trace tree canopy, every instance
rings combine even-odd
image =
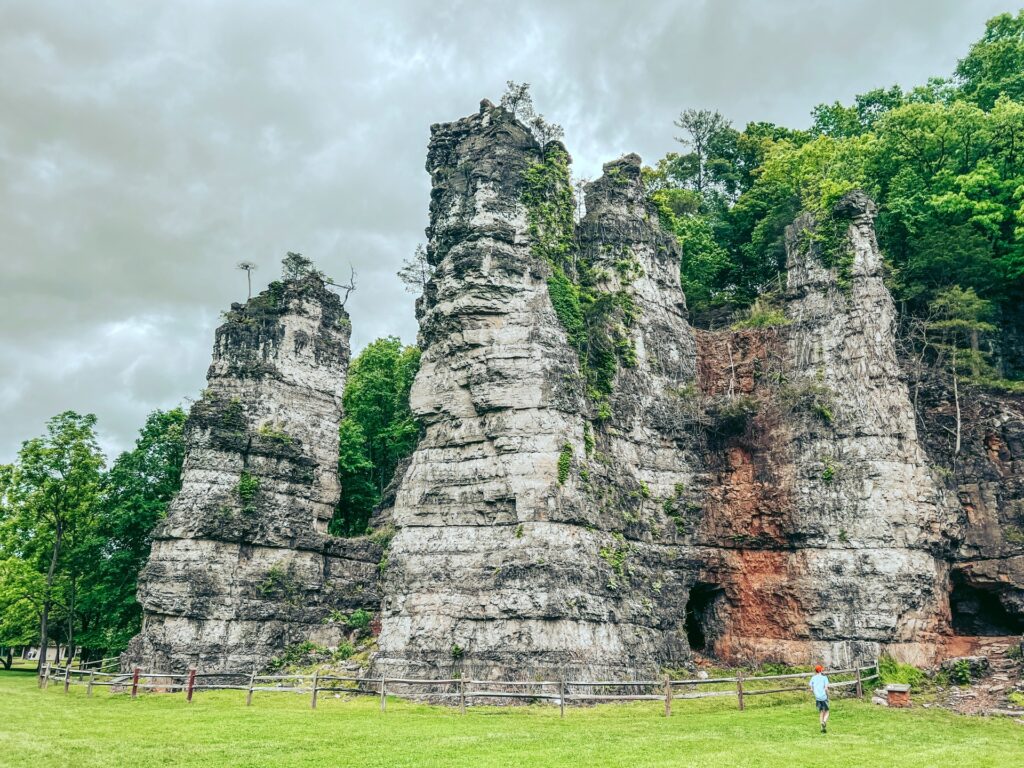
[[[907,92],[896,86],[875,89],[855,97],[852,104],[821,104],[812,110],[813,124],[805,131],[758,122],[737,131],[721,115],[704,110],[686,109],[676,124],[688,133],[680,138],[692,151],[688,154],[670,153],[645,173],[649,196],[682,245],[681,279],[690,306],[696,315],[715,308],[741,308],[784,284],[784,230],[803,209],[827,223],[833,203],[851,189],[862,188],[878,203],[877,233],[887,262],[889,287],[907,314],[925,316],[931,304],[955,287],[991,304],[993,331],[1020,333],[1024,300],[1024,14],[1004,14],[989,21],[983,38],[973,45],[949,79],[935,78]],[[1003,371],[1024,374],[1024,362],[1009,349],[1000,354]]]
[[[337,512],[330,526],[331,533],[342,535],[358,535],[365,532],[372,510],[380,501],[384,490],[391,481],[400,462],[413,451],[419,435],[419,425],[409,409],[409,393],[420,362],[420,350],[413,346],[404,346],[398,337],[386,337],[372,342],[351,362],[343,398],[345,416],[340,426],[339,474],[342,487],[342,495]]]

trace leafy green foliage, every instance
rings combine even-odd
[[[338,510],[331,522],[329,530],[336,535],[358,535],[364,533],[373,509],[379,501],[380,493],[374,480],[375,468],[373,461],[369,458],[366,438],[362,426],[350,417],[341,421],[339,428],[339,478],[342,489]]]
[[[236,492],[242,505],[242,509],[243,513],[250,514],[255,511],[254,503],[258,495],[260,488],[260,482],[259,478],[243,469],[236,487]]]
[[[585,456],[589,457],[593,455],[596,444],[592,428],[589,422],[585,422],[583,428],[583,439]]]
[[[314,275],[325,280],[324,274],[315,268],[312,261],[300,253],[292,252],[288,252],[282,261],[282,276],[284,280],[298,280],[311,275]]]
[[[823,465],[821,476],[822,481],[827,485],[831,485],[837,473],[838,469],[837,465],[829,457],[825,457],[822,461]]]
[[[334,610],[324,622],[324,623],[340,625],[351,631],[359,631],[367,629],[372,621],[373,617],[372,613],[364,609],[359,608],[349,614]]]
[[[568,155],[559,145],[551,145],[544,154],[543,160],[528,167],[523,173],[522,201],[526,207],[533,255],[550,265],[551,271],[547,284],[553,308],[579,358],[581,370],[587,382],[589,396],[595,404],[598,421],[611,418],[610,398],[619,364],[630,366],[636,365],[636,354],[627,332],[636,317],[636,309],[631,296],[626,290],[610,291],[601,286],[606,275],[576,257],[574,210]],[[615,266],[623,284],[627,285],[639,275],[639,263],[624,257]]]
[[[257,431],[258,435],[262,438],[284,444],[292,444],[293,438],[289,435],[279,426],[271,422],[269,422],[261,425]]]
[[[743,318],[732,324],[731,329],[738,330],[753,328],[762,328],[788,325],[790,322],[783,309],[763,296],[755,300]]]
[[[553,141],[560,141],[564,135],[564,131],[560,125],[548,122],[543,115],[535,112],[529,83],[517,83],[510,80],[506,82],[507,88],[500,101],[500,106],[505,109],[526,126],[543,151]]]
[[[372,613],[363,609],[357,609],[349,615],[346,625],[353,629],[366,629],[370,624],[373,617]]]
[[[44,576],[27,562],[17,557],[9,557],[0,561],[0,646],[14,646],[29,645],[35,643],[39,635],[40,609],[39,596],[45,594],[45,585]]]
[[[275,564],[267,572],[264,578],[257,587],[258,592],[263,596],[277,599],[289,604],[297,604],[302,592],[302,586],[295,574],[293,568]]]
[[[810,131],[795,131],[764,123],[750,123],[739,133],[719,120],[702,159],[671,153],[644,174],[650,197],[657,205],[664,225],[678,236],[682,249],[681,278],[690,308],[696,312],[724,305],[748,306],[766,291],[779,289],[785,270],[784,231],[801,209],[813,213],[818,225],[804,235],[826,264],[835,268],[841,286],[849,284],[852,255],[846,240],[846,223],[832,216],[832,205],[849,190],[863,189],[878,203],[877,234],[890,268],[887,277],[895,298],[907,313],[925,318],[932,300],[953,286],[974,290],[980,299],[992,302],[992,317],[1004,326],[1020,322],[1018,308],[1024,299],[1024,133],[1024,12],[991,18],[983,36],[960,62],[952,80],[934,79],[905,93],[900,87],[878,88],[857,96],[849,106],[836,103],[815,107]],[[1024,373],[1024,360],[1001,360],[1014,374]]]
[[[571,445],[565,444],[560,452],[558,460],[558,478],[559,484],[564,484],[568,478],[570,473],[571,465],[573,454],[573,450]]]
[[[416,347],[404,346],[397,337],[386,337],[372,342],[352,361],[343,397],[345,416],[339,428],[340,447],[339,466],[342,494],[337,511],[330,525],[330,531],[337,535],[351,536],[365,533],[373,509],[380,501],[384,489],[394,476],[397,466],[415,447],[421,428],[409,409],[409,393],[419,365],[420,351]]]
[[[612,570],[613,574],[607,585],[609,589],[618,589],[618,580],[626,575],[626,562],[632,549],[621,533],[613,533],[611,543],[600,548],[598,554],[609,566]]]
[[[955,661],[948,673],[950,682],[957,685],[969,685],[972,679],[970,662],[966,659],[960,659]]]
[[[0,559],[6,561],[0,591],[22,616],[26,616],[25,602],[31,604],[40,621],[36,637],[42,638],[44,648],[52,636],[74,646],[81,623],[81,601],[83,584],[92,570],[102,542],[97,535],[104,458],[97,445],[95,431],[96,416],[66,411],[47,421],[47,435],[25,441],[14,465],[3,468],[0,490]],[[12,594],[18,588],[31,590],[15,601]],[[12,630],[21,634],[26,627],[19,622]]]
[[[82,644],[96,655],[109,655],[122,651],[141,627],[142,611],[136,600],[136,580],[149,554],[152,529],[166,514],[168,504],[181,485],[181,472],[185,449],[184,440],[185,414],[179,407],[168,411],[155,411],[149,415],[140,431],[134,447],[119,456],[104,479],[102,505],[97,534],[101,545],[100,554],[89,573],[81,604],[85,616],[80,637]]]
[[[901,663],[888,656],[882,656],[879,660],[879,668],[880,680],[882,684],[907,684],[916,689],[921,687],[925,680],[925,675],[921,670],[913,666]]]
[[[287,647],[282,655],[271,660],[266,666],[267,672],[277,672],[285,669],[307,667],[333,660],[334,655],[327,647],[308,641],[291,644]]]
[[[1003,94],[1017,101],[1024,101],[1024,9],[1015,17],[1006,12],[987,21],[985,35],[972,46],[967,56],[960,61],[956,69],[956,79],[961,95],[984,108],[990,108]]]

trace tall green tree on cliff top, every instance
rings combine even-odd
[[[714,165],[718,178],[735,183],[738,196],[721,195],[724,206],[709,205],[706,192],[698,196],[686,162],[673,152],[646,173],[651,198],[662,210],[662,218],[679,237],[683,251],[681,274],[689,305],[699,314],[709,308],[750,305],[761,293],[785,282],[784,230],[800,210],[809,210],[828,223],[831,202],[845,190],[860,186],[878,203],[877,234],[889,267],[887,283],[907,316],[927,317],[935,300],[956,285],[992,305],[991,323],[1003,330],[1024,326],[1024,109],[1024,12],[990,19],[983,36],[959,63],[951,79],[934,79],[907,92],[898,87],[878,88],[857,96],[851,105],[836,103],[815,107],[811,129],[799,132],[754,122],[737,135],[722,132]],[[1002,349],[994,361],[1002,375],[1024,375],[1024,362],[1011,346]]]

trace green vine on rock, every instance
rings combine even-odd
[[[242,512],[248,514],[255,512],[255,501],[260,489],[260,482],[258,477],[249,473],[248,471],[243,470],[236,487],[236,491],[242,504]]]
[[[570,473],[573,451],[572,446],[566,443],[561,450],[558,461],[558,476],[559,484],[564,484],[568,478]]]
[[[598,554],[608,565],[613,573],[606,586],[613,591],[619,587],[619,580],[627,575],[626,562],[632,549],[621,533],[612,533],[613,542],[600,548]]]
[[[610,398],[619,364],[630,368],[637,364],[636,351],[627,331],[636,318],[637,310],[632,296],[627,290],[609,291],[599,286],[608,276],[607,272],[593,267],[579,259],[573,217],[574,207],[568,155],[560,145],[554,144],[547,148],[543,161],[534,163],[523,172],[522,201],[526,207],[532,254],[545,261],[552,269],[547,284],[552,306],[578,357],[581,369],[587,383],[587,394],[594,404],[598,422],[612,417]],[[641,266],[630,258],[625,258],[615,265],[621,281],[626,286],[643,273]]]
[[[816,245],[817,254],[824,267],[835,270],[836,285],[844,293],[849,293],[852,283],[852,271],[855,254],[849,235],[850,220],[834,213],[819,216],[813,230],[805,229],[803,234],[808,244]]]

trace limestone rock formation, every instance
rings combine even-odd
[[[317,273],[275,284],[243,306],[235,304],[218,330],[206,389],[191,410],[186,429],[186,452],[181,489],[155,533],[150,559],[139,579],[139,597],[145,611],[143,628],[125,655],[124,663],[144,662],[147,668],[180,670],[192,664],[207,672],[248,670],[279,654],[288,644],[306,639],[335,645],[339,637],[323,620],[330,611],[376,604],[376,570],[381,548],[368,540],[338,540],[325,534],[339,491],[337,472],[340,399],[349,357],[350,322],[338,297],[329,291]]]
[[[412,410],[422,418],[426,432],[403,478],[391,517],[398,530],[389,550],[378,669],[394,674],[459,667],[467,674],[564,672],[623,675],[667,661],[661,626],[681,627],[684,590],[670,587],[679,575],[668,572],[652,544],[657,535],[664,539],[664,513],[652,497],[689,480],[685,456],[657,432],[661,421],[672,421],[668,391],[693,377],[695,354],[679,284],[677,247],[660,229],[639,185],[639,157],[608,165],[605,177],[588,190],[588,214],[581,227],[579,257],[598,271],[593,289],[608,301],[625,291],[636,308],[619,342],[635,349],[635,360],[608,404],[615,416],[597,414],[579,356],[551,299],[557,266],[537,253],[538,241],[552,233],[539,231],[527,204],[524,175],[546,158],[533,138],[510,114],[485,102],[477,115],[433,128],[427,167],[433,179],[428,253],[437,270],[420,305],[423,357],[412,395]]]
[[[770,533],[762,539],[739,543],[737,553],[725,552],[727,603],[719,653],[808,660],[818,656],[838,665],[878,654],[883,647],[906,658],[926,660],[948,629],[948,567],[942,558],[958,534],[958,517],[930,469],[930,463],[918,439],[913,407],[898,365],[895,344],[895,307],[882,281],[882,264],[873,229],[874,206],[865,195],[853,192],[840,202],[833,217],[841,224],[835,264],[828,265],[821,243],[807,235],[818,225],[804,214],[787,230],[788,278],[786,313],[790,321],[760,350],[759,359],[765,372],[778,360],[761,405],[769,411],[753,424],[772,447],[757,458],[773,485],[770,524],[759,521],[758,529]],[[753,469],[738,442],[730,461]],[[720,513],[736,522],[736,510],[725,507]]]
[[[190,413],[182,490],[156,534],[151,559],[139,582],[146,623],[126,657],[153,666],[237,670],[259,665],[299,639],[333,645],[340,639],[323,619],[333,610],[380,609],[381,624],[375,674],[644,678],[689,662],[697,651],[728,659],[845,665],[889,652],[915,663],[930,661],[953,632],[1018,631],[1024,628],[1024,413],[1020,397],[976,397],[962,403],[955,431],[948,388],[938,379],[908,383],[896,349],[896,309],[885,286],[869,198],[851,192],[821,222],[804,213],[787,231],[786,325],[700,332],[690,326],[679,280],[680,247],[646,197],[636,154],[613,160],[585,190],[585,215],[576,218],[566,150],[558,141],[542,146],[512,114],[485,101],[477,114],[432,128],[426,167],[432,178],[427,254],[434,272],[417,304],[423,358],[410,398],[424,435],[387,492],[373,524],[392,537],[386,552],[369,538],[338,540],[324,533],[337,497],[337,432],[348,351],[348,315],[315,274],[280,284],[230,312],[219,331],[207,389]],[[963,438],[959,453],[948,442],[954,431]]]
[[[539,208],[533,187],[562,148],[542,150],[511,115],[484,102],[478,115],[433,129],[428,165],[433,181],[429,252],[437,271],[420,305],[424,358],[412,398],[427,431],[397,491],[378,667],[389,674],[459,669],[468,674],[646,674],[687,660],[694,649],[729,657],[846,663],[890,648],[908,658],[926,658],[949,629],[947,557],[960,533],[959,520],[918,439],[914,413],[896,358],[893,302],[883,284],[870,200],[856,193],[841,201],[837,247],[843,262],[827,266],[822,248],[801,236],[817,224],[806,217],[789,229],[788,327],[759,332],[697,334],[689,327],[678,279],[678,248],[646,201],[636,155],[614,161],[586,191],[586,214],[568,238],[557,237],[565,189],[556,183]]]
[[[949,381],[932,373],[914,384],[923,417],[923,437],[931,460],[943,470],[945,482],[956,494],[962,514],[963,535],[952,558],[950,606],[954,631],[968,635],[999,635],[1024,633],[1024,396],[975,391],[960,396],[960,450],[956,451],[956,399]]]

